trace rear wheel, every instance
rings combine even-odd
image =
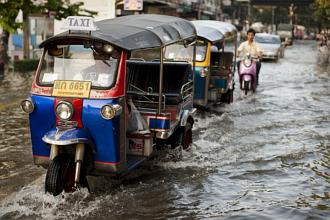
[[[182,142],[181,142],[183,150],[188,150],[192,145],[192,124],[191,122],[187,122],[186,125],[183,130],[182,138]]]
[[[68,192],[74,191],[74,184],[75,168],[75,164],[72,157],[70,155],[66,154],[60,154],[52,160],[47,171],[45,183],[45,190],[55,196],[59,195],[64,189],[67,193]]]
[[[226,93],[221,96],[221,101],[222,103],[226,103],[229,104],[233,102],[233,97],[234,89],[228,89],[228,91]]]

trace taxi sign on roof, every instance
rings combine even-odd
[[[94,19],[90,17],[84,16],[70,16],[66,18],[63,29],[73,30],[78,31],[95,31],[99,29],[95,26]]]

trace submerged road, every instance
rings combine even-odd
[[[169,218],[210,219],[329,219],[330,213],[330,67],[317,65],[316,42],[301,41],[286,49],[285,58],[276,63],[272,62],[264,62],[261,70],[260,85],[256,94],[242,98],[236,88],[234,104],[218,107],[215,111],[199,114],[193,131],[194,143],[192,151],[184,154],[183,161],[177,162],[151,163],[141,168],[123,180],[111,181],[100,179],[99,189],[91,195],[85,190],[54,197],[44,193],[45,170],[34,166],[32,160],[27,117],[18,107],[19,103],[28,94],[33,74],[7,74],[0,83],[0,219],[165,219]]]

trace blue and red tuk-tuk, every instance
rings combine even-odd
[[[55,195],[74,190],[79,186],[88,187],[86,175],[117,175],[129,172],[163,148],[182,149],[190,148],[192,141],[192,128],[196,111],[193,107],[193,69],[190,63],[163,61],[166,46],[180,42],[193,42],[196,37],[195,27],[190,22],[176,17],[157,15],[133,15],[95,22],[89,17],[67,17],[66,22],[67,31],[50,38],[39,44],[43,51],[36,73],[29,98],[21,102],[21,107],[29,116],[34,163],[47,168],[45,191]],[[132,51],[142,51],[146,49],[154,49],[159,51],[159,59],[148,61],[137,59],[129,60]]]

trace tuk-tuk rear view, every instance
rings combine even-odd
[[[40,46],[44,50],[33,83],[30,97],[21,103],[22,109],[29,114],[34,164],[48,168],[45,183],[46,191],[56,196],[63,191],[70,192],[80,186],[88,188],[87,175],[117,175],[129,172],[164,148],[179,149],[178,153],[192,145],[192,128],[196,111],[193,107],[193,67],[187,62],[163,62],[164,47],[177,42],[195,40],[196,34],[194,26],[184,19],[159,15],[133,15],[95,22],[89,17],[69,17],[66,21],[68,30],[44,41]],[[129,59],[132,51],[158,48],[160,59],[149,61]]]

